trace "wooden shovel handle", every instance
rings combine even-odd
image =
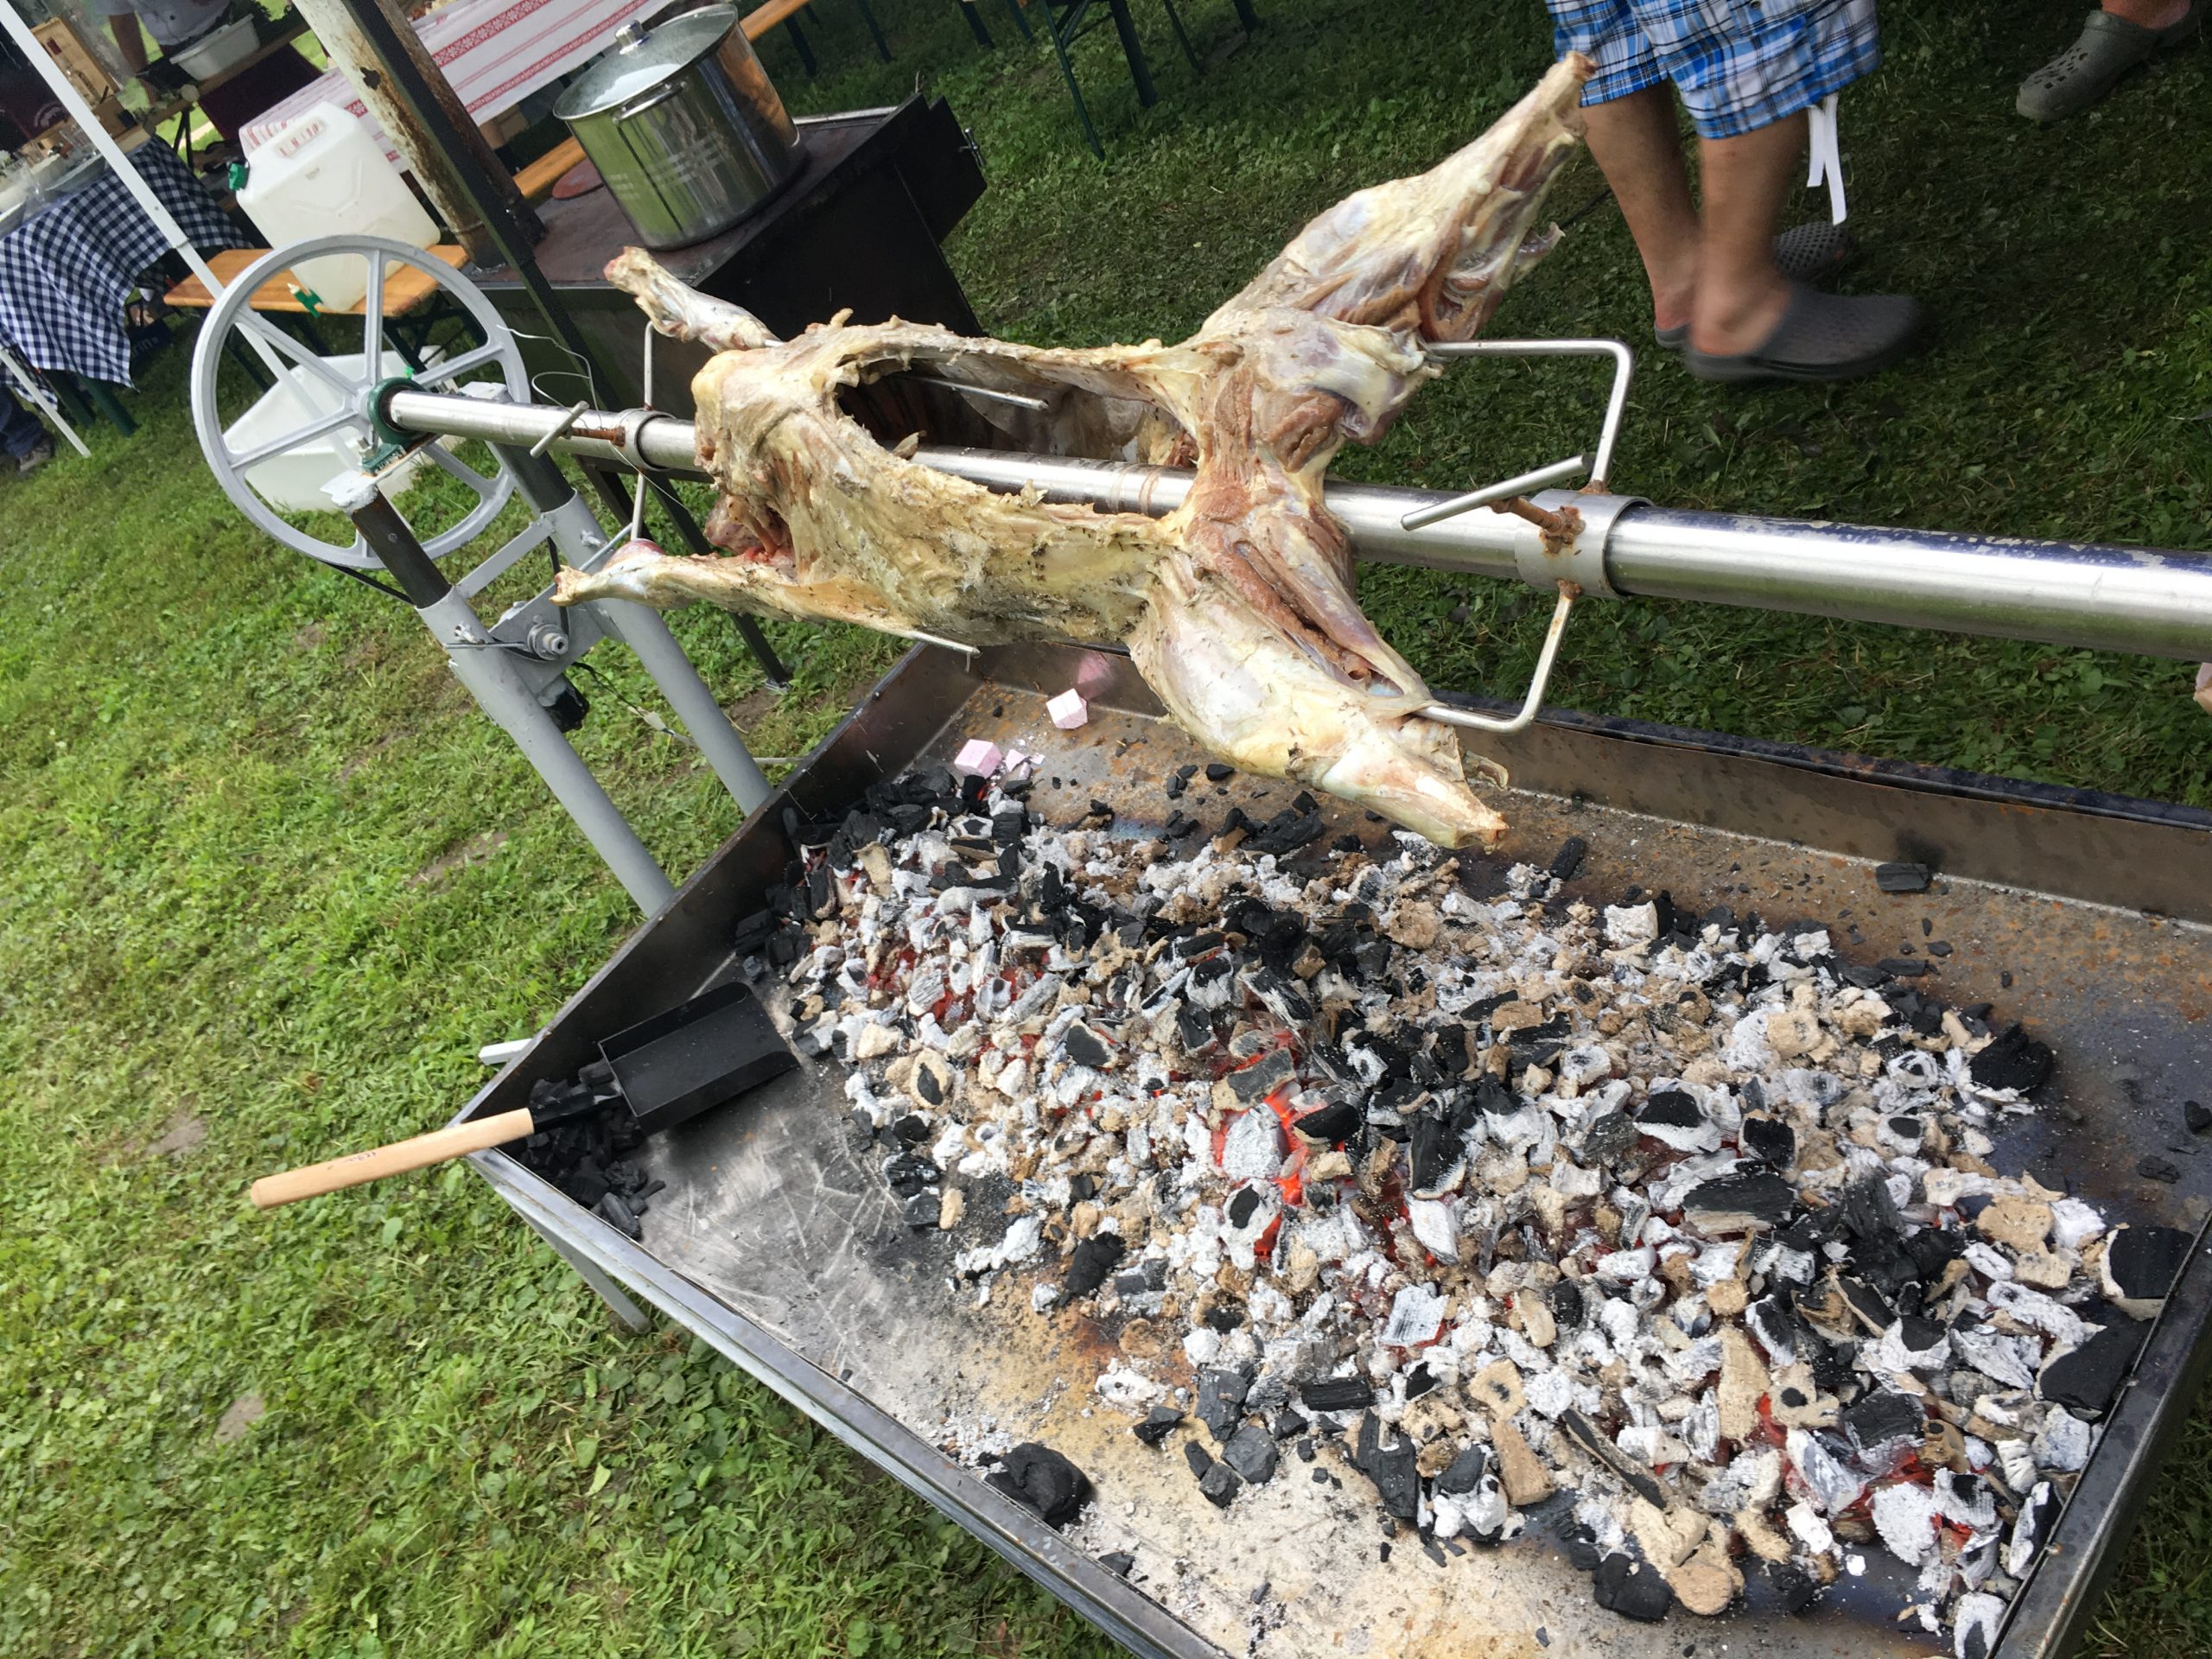
[[[526,1108],[432,1132],[396,1143],[266,1177],[254,1182],[249,1192],[255,1207],[265,1210],[304,1198],[362,1185],[385,1176],[406,1172],[519,1139],[535,1132],[531,1112]]]

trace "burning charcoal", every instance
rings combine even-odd
[[[2011,1025],[1970,1059],[1969,1072],[1975,1082],[1989,1089],[2031,1092],[2048,1079],[2056,1060],[2051,1048],[2028,1037],[2019,1024]]]
[[[1281,1084],[1289,1081],[1295,1076],[1294,1062],[1288,1051],[1277,1047],[1255,1064],[1229,1074],[1225,1080],[1238,1099],[1248,1103],[1258,1101]]]
[[[2037,1560],[2064,1503],[2050,1481],[2037,1481],[2022,1503],[2005,1547],[2003,1569],[2014,1579],[2024,1579]]]
[[[1098,1559],[1099,1566],[1116,1576],[1126,1580],[1133,1570],[1135,1564],[1134,1556],[1128,1552],[1116,1551],[1101,1555]]]
[[[1637,1561],[1625,1554],[1616,1552],[1602,1559],[1593,1576],[1594,1595],[1599,1605],[1626,1618],[1644,1623],[1662,1620],[1673,1605],[1674,1595],[1660,1572],[1650,1564]]]
[[[1923,1437],[1927,1418],[1916,1400],[1901,1392],[1877,1388],[1842,1410],[1840,1421],[1863,1465],[1870,1468],[1880,1466],[1881,1450],[1904,1440],[1917,1444]]]
[[[936,1166],[926,1159],[911,1153],[903,1153],[887,1162],[884,1173],[887,1182],[901,1198],[912,1198],[926,1187],[937,1185],[941,1180],[941,1173]]]
[[[1164,1406],[1154,1406],[1144,1420],[1133,1426],[1133,1433],[1140,1440],[1156,1448],[1161,1446],[1168,1435],[1185,1421],[1185,1414]]]
[[[1271,1479],[1276,1471],[1279,1453],[1274,1440],[1259,1423],[1248,1421],[1238,1427],[1222,1449],[1221,1461],[1231,1469],[1247,1484],[1261,1485]]]
[[[1065,1293],[1071,1299],[1088,1296],[1098,1290],[1126,1252],[1126,1243],[1116,1234],[1100,1232],[1077,1243],[1064,1282]]]
[[[1418,1518],[1421,1484],[1416,1449],[1410,1440],[1393,1435],[1391,1444],[1383,1444],[1383,1427],[1371,1411],[1363,1415],[1353,1458],[1354,1465],[1374,1483],[1386,1513],[1402,1522],[1412,1523]]]
[[[1352,1136],[1363,1121],[1363,1113],[1357,1104],[1338,1100],[1294,1118],[1292,1128],[1300,1136],[1318,1145],[1336,1145]]]
[[[1205,1369],[1198,1373],[1197,1414],[1212,1433],[1217,1442],[1226,1441],[1235,1433],[1243,1416],[1244,1403],[1249,1391],[1249,1381],[1241,1370],[1218,1367]]]
[[[2117,1317],[2080,1345],[2046,1363],[2037,1383],[2037,1393],[2044,1399],[2094,1417],[2101,1415],[2109,1408],[2147,1334],[2147,1325]]]
[[[1582,1288],[1573,1280],[1562,1279],[1548,1294],[1549,1306],[1557,1326],[1565,1332],[1580,1329],[1586,1317],[1586,1299]]]
[[[1300,1383],[1299,1389],[1300,1399],[1309,1412],[1344,1412],[1363,1409],[1372,1404],[1375,1392],[1365,1379],[1356,1376]]]
[[[1608,1439],[1581,1411],[1571,1408],[1559,1414],[1558,1427],[1589,1456],[1613,1471],[1639,1496],[1656,1508],[1666,1509],[1672,1500],[1655,1474]]]
[[[1226,1509],[1240,1489],[1241,1482],[1227,1463],[1217,1461],[1205,1472],[1198,1483],[1199,1492],[1217,1508]]]
[[[1639,1133],[1681,1152],[1711,1152],[1719,1146],[1719,1132],[1709,1121],[1694,1096],[1681,1090],[1663,1090],[1651,1096],[1637,1116],[1636,1123]]]
[[[2124,1226],[2110,1236],[2100,1265],[2101,1281],[2105,1295],[2125,1313],[2136,1319],[2153,1318],[2188,1255],[2191,1239],[2186,1233],[2164,1226]]]
[[[1789,1122],[1779,1119],[1763,1116],[1746,1116],[1741,1126],[1741,1143],[1745,1151],[1779,1171],[1788,1171],[1796,1160],[1796,1133]]]
[[[1622,1112],[1607,1112],[1593,1121],[1585,1133],[1581,1150],[1585,1160],[1607,1169],[1614,1168],[1634,1154],[1637,1131],[1637,1124]]]
[[[1089,1479],[1062,1455],[1034,1442],[1014,1446],[1002,1459],[1002,1469],[986,1477],[987,1484],[1027,1507],[1055,1529],[1062,1529],[1076,1518],[1092,1494]]]
[[[1683,1202],[1683,1224],[1707,1236],[1764,1230],[1785,1222],[1796,1204],[1796,1188],[1783,1177],[1763,1170],[1719,1177],[1700,1184],[1690,1192]]]
[[[1881,892],[1901,894],[1925,892],[1930,884],[1931,872],[1926,865],[1916,862],[1893,861],[1876,865],[1875,874],[1878,887]]]
[[[1377,1340],[1381,1345],[1391,1347],[1417,1347],[1436,1339],[1446,1310],[1446,1297],[1425,1285],[1408,1285],[1396,1294],[1386,1324]]]
[[[1087,1026],[1078,1021],[1069,1026],[1061,1037],[1062,1050],[1073,1063],[1095,1069],[1105,1069],[1113,1058],[1113,1052],[1107,1043]]]

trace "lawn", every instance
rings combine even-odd
[[[133,400],[144,428],[0,494],[0,1156],[9,1197],[0,1258],[0,1650],[10,1655],[1103,1654],[1105,1641],[746,1377],[676,1333],[621,1339],[575,1279],[462,1169],[259,1217],[244,1204],[251,1175],[442,1122],[481,1080],[475,1046],[534,1029],[607,955],[633,915],[507,742],[471,710],[411,616],[259,539],[218,495],[197,457],[173,353]],[[1844,110],[1861,287],[1904,286],[1934,315],[1927,358],[1851,388],[1721,392],[1648,357],[1616,472],[1621,486],[1678,505],[2198,547],[2212,534],[2212,218],[2202,179],[2212,118],[2204,53],[2176,54],[2083,120],[2037,132],[2011,115],[2013,83],[2072,35],[2078,1],[1886,5],[1887,65]],[[984,5],[1001,48],[982,53],[944,0],[874,0],[899,55],[878,67],[849,10],[832,1],[816,35],[828,73],[810,84],[779,41],[769,67],[803,110],[879,105],[925,82],[971,125],[992,184],[950,250],[979,314],[1014,336],[1068,344],[1187,330],[1317,208],[1356,186],[1426,165],[1503,109],[1549,57],[1535,0],[1263,0],[1264,29],[1235,51],[1228,0],[1185,4],[1209,71],[1192,76],[1149,0],[1140,5],[1164,98],[1141,112],[1096,40],[1083,54],[1109,162],[1083,149],[1050,57]],[[2212,734],[2179,664],[1735,612],[1628,602],[1577,613],[1556,686],[1572,707],[2212,804]],[[1453,486],[1573,451],[1596,423],[1591,368],[1462,367],[1344,474]],[[2097,1627],[2102,1653],[2212,1651],[2212,1433],[2202,1418],[2152,1499]],[[689,871],[734,828],[734,810],[684,747],[645,723],[645,685],[607,652],[580,743],[669,868]],[[1503,587],[1393,570],[1365,582],[1374,617],[1440,683],[1503,694],[1524,683],[1541,620],[1529,595]],[[771,698],[718,617],[683,615],[677,631],[766,754],[798,754],[893,655],[868,636],[779,626],[798,683]],[[1503,327],[1644,339],[1644,293],[1617,213],[1600,206],[1509,303]],[[1597,194],[1579,162],[1556,198],[1563,213]]]

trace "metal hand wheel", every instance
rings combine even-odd
[[[387,340],[383,310],[387,275],[397,266],[420,272],[475,323],[486,343],[411,372],[411,385],[423,390],[452,389],[462,376],[489,366],[499,369],[507,401],[527,403],[531,397],[527,375],[514,336],[485,294],[443,261],[424,251],[391,239],[343,234],[311,238],[270,252],[242,272],[208,315],[200,332],[192,369],[190,405],[204,454],[224,493],[257,526],[286,546],[325,562],[361,570],[379,568],[365,539],[346,525],[348,540],[327,541],[290,522],[256,491],[245,474],[264,462],[338,440],[340,447],[365,456],[383,442],[370,419],[371,396],[386,379]],[[250,308],[254,294],[276,274],[306,261],[348,255],[365,260],[368,274],[358,364],[329,361]],[[294,394],[315,413],[283,434],[240,448],[227,438],[217,404],[219,366],[234,338],[244,336],[274,353],[289,372]],[[432,557],[443,557],[469,544],[494,521],[513,494],[514,482],[503,467],[480,474],[441,444],[431,442],[420,451],[476,498],[459,523],[421,538]]]

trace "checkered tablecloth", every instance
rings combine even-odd
[[[111,171],[73,194],[45,207],[0,241],[0,332],[18,354],[36,366],[126,385],[131,385],[125,303],[140,275],[168,250],[167,240],[134,200],[124,181]],[[248,245],[174,154],[158,142],[145,144],[130,157],[160,200],[201,252]]]
[[[473,118],[487,122],[601,54],[622,24],[651,10],[664,0],[456,0],[416,25],[424,43]],[[344,75],[334,70],[259,116],[240,130],[240,143],[249,153],[321,102],[336,104],[370,124],[395,162],[398,154],[367,111],[363,98]]]

